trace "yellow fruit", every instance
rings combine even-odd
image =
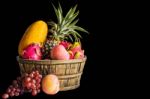
[[[18,52],[21,57],[22,55],[24,47],[25,48],[29,45],[33,43],[37,43],[41,45],[39,46],[43,46],[43,44],[46,39],[48,32],[48,27],[46,23],[47,22],[41,21],[43,20],[39,20],[35,22],[30,25],[25,32],[19,44],[18,48]]]

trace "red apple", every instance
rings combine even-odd
[[[57,46],[53,47],[50,53],[51,58],[57,60],[69,60],[69,54],[63,45],[55,45]]]

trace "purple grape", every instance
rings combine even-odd
[[[14,96],[14,92],[10,92],[10,94],[9,94],[12,98]]]
[[[11,91],[11,89],[9,87],[6,92],[9,94]]]
[[[6,93],[2,95],[2,98],[5,99],[9,98],[9,95]]]
[[[32,93],[33,96],[37,95],[37,90],[33,90]]]
[[[2,95],[2,98],[5,99],[9,98],[10,95],[10,97],[22,95],[23,93],[28,92],[32,94],[34,96],[38,94],[39,92],[40,94],[40,89],[41,85],[40,85],[42,77],[42,76],[38,71],[34,71],[30,73],[28,73],[30,74],[26,73],[20,77],[17,77],[16,80],[13,80],[12,85],[11,85],[7,88],[6,93]]]
[[[19,96],[19,93],[17,92],[15,92],[15,96]]]

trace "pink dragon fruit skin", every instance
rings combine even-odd
[[[71,45],[71,43],[66,41],[62,41],[58,44],[61,45],[62,45],[66,48],[64,49],[68,49]]]
[[[42,57],[41,48],[39,45],[40,44],[31,44],[25,48],[22,55],[22,58],[32,60],[41,60]]]

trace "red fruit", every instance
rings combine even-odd
[[[32,83],[31,85],[31,89],[36,89],[36,85]]]
[[[30,76],[29,78],[28,76],[26,79],[25,77],[25,82],[30,82],[31,80]]]
[[[9,98],[9,95],[6,93],[2,95],[2,98],[5,99]]]
[[[42,58],[41,47],[40,48],[39,44],[32,44],[28,46],[23,50],[22,57],[25,59],[36,60],[40,60]]]
[[[69,60],[69,54],[65,48],[64,46],[60,45],[56,45],[56,46],[52,48],[50,55],[52,59],[57,60]]]
[[[84,58],[84,50],[80,50],[82,51],[77,51],[74,56],[74,59],[80,59]]]
[[[71,49],[70,49],[73,53],[74,55],[77,51],[81,51],[81,44],[79,42],[75,42],[71,47]]]
[[[32,84],[30,83],[32,82],[27,82],[26,85],[27,88],[30,89]]]
[[[64,49],[69,49],[71,45],[71,43],[66,41],[62,41],[58,44],[61,45],[62,45],[66,48]]]
[[[11,91],[11,89],[9,87],[6,92],[9,94]]]
[[[19,96],[19,93],[17,92],[15,92],[15,96]]]
[[[32,93],[33,96],[37,95],[37,90],[33,90]]]
[[[74,59],[74,55],[72,51],[69,50],[68,52],[70,56],[70,59]]]
[[[10,95],[12,98],[14,96],[14,92],[11,92]]]
[[[29,77],[33,78],[35,76],[33,75],[35,74],[31,73],[30,72]]]
[[[36,78],[36,83],[38,83],[38,85],[41,81],[41,79],[39,77],[37,80]]]
[[[38,89],[42,86],[39,84],[36,85],[37,89]]]
[[[36,80],[34,79],[32,79],[31,82],[32,84],[36,84]]]
[[[18,93],[21,92],[21,91],[18,87],[16,90]]]
[[[40,93],[41,90],[39,89],[37,89],[37,93]]]
[[[12,91],[15,92],[16,90],[16,88],[12,88]]]

